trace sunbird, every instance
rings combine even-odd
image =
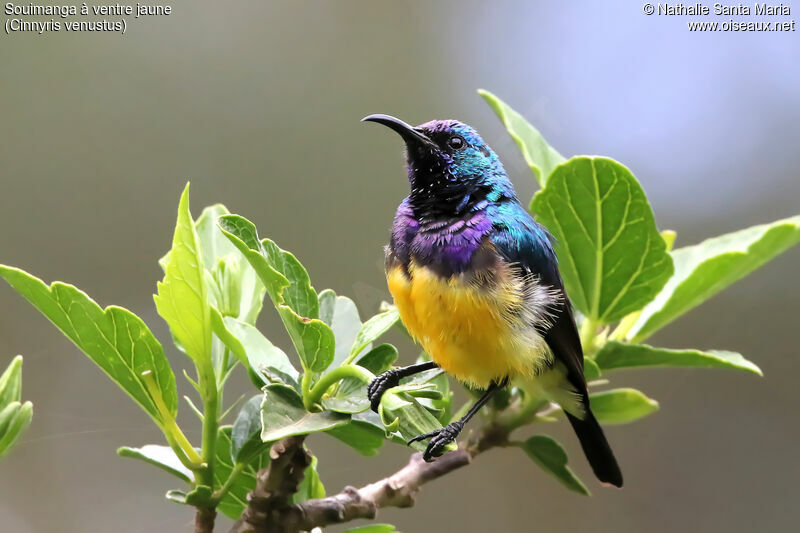
[[[384,258],[388,286],[405,327],[433,360],[390,370],[376,377],[367,390],[372,409],[377,411],[382,394],[405,377],[438,367],[470,387],[486,390],[463,417],[435,431],[415,437],[409,443],[430,439],[423,457],[428,462],[443,454],[447,445],[455,440],[466,424],[488,401],[494,392],[511,384],[555,403],[563,409],[598,480],[621,488],[623,475],[601,427],[591,410],[583,368],[583,352],[571,306],[560,275],[551,234],[522,207],[500,159],[471,126],[455,120],[434,120],[414,127],[390,115],[374,114],[361,119],[386,126],[401,136],[405,143],[410,194],[398,206]]]

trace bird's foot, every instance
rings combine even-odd
[[[379,375],[369,383],[367,390],[367,394],[372,411],[377,412],[383,394],[389,389],[399,385],[400,375],[399,369],[391,369]]]
[[[423,455],[423,459],[427,462],[432,462],[434,458],[441,456],[444,452],[446,447],[451,443],[454,442],[463,429],[464,423],[458,420],[437,430],[424,434],[418,436],[408,441],[407,445],[430,438],[428,445]]]

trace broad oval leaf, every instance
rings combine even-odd
[[[645,307],[639,319],[627,336],[635,342],[639,342],[693,308],[774,258],[800,241],[800,215],[771,223],[752,227],[706,240],[696,245],[678,249],[671,252],[675,268],[675,273],[654,300]]]
[[[259,275],[276,307],[306,370],[314,372],[322,372],[332,363],[335,352],[335,337],[330,327],[318,318],[318,302],[316,293],[308,282],[308,277],[300,263],[290,254],[280,249],[269,240],[259,241],[255,226],[244,218],[237,215],[227,215],[220,218],[218,224],[228,238],[250,263]],[[313,303],[309,302],[313,294]]]
[[[271,442],[286,437],[324,431],[347,423],[350,419],[349,415],[327,411],[312,413],[305,409],[301,398],[295,390],[286,386],[276,384],[265,386],[261,409],[261,420],[262,424],[261,439],[265,442]]]
[[[43,281],[19,269],[0,265],[0,274],[12,287],[32,304],[127,393],[159,424],[163,424],[166,418],[174,419],[177,413],[177,396],[175,378],[161,345],[141,319],[126,309],[110,305],[104,310],[83,292],[71,285],[55,282],[48,287]],[[166,408],[166,413],[161,412],[156,402],[149,393],[141,374],[146,371],[151,371]]]
[[[334,291],[327,289],[320,293],[319,297],[320,307],[320,319],[332,328],[335,339],[335,355],[330,367],[337,368],[346,360],[360,330],[362,325],[356,305],[351,299],[343,296],[337,296]]]
[[[538,218],[555,236],[561,274],[573,304],[586,316],[603,324],[611,323],[641,308],[655,297],[673,272],[672,261],[666,250],[666,246],[656,227],[653,215],[641,186],[627,168],[612,159],[593,157],[574,157],[554,170],[546,186],[535,195],[531,205]]]
[[[323,397],[321,402],[323,407],[328,410],[348,414],[354,414],[366,411],[370,406],[367,394],[367,383],[353,378],[347,378],[340,383],[335,395]]]
[[[155,445],[150,444],[138,448],[128,447],[120,447],[117,451],[118,456],[138,459],[147,462],[171,474],[188,483],[193,482],[194,476],[192,472],[182,464],[171,448],[169,446]]]
[[[187,184],[181,196],[178,211],[178,217],[164,278],[157,286],[157,294],[154,299],[158,313],[167,322],[174,337],[179,344],[194,361],[201,364],[211,363],[211,333],[210,314],[205,277],[205,269],[197,235],[189,206],[189,184]]]
[[[282,294],[284,289],[290,285],[289,280],[282,274],[273,268],[263,252],[263,247],[258,237],[256,228],[249,220],[237,215],[223,215],[217,221],[219,227],[235,248],[239,250],[253,267],[263,282],[270,297],[276,305],[284,303]]]
[[[653,347],[645,344],[633,344],[614,341],[609,341],[598,352],[594,360],[600,367],[606,370],[625,368],[649,366],[674,367],[715,367],[745,370],[761,376],[761,371],[756,365],[739,354],[734,352],[713,350],[703,351],[692,349],[677,350]]]
[[[281,304],[287,305],[297,314],[306,318],[319,318],[319,306],[317,294],[311,286],[308,273],[294,255],[282,249],[269,239],[259,240],[257,230],[252,222],[238,215],[224,215],[218,219],[218,225],[236,248],[240,250],[251,263],[264,282],[271,297],[276,305]],[[259,254],[263,259],[257,267],[249,256],[248,250]]]
[[[269,465],[269,450],[267,446],[262,452],[249,460],[239,474],[230,485],[230,489],[218,506],[218,510],[233,520],[238,519],[246,506],[248,493],[255,488],[257,472]],[[229,477],[234,466],[231,456],[232,442],[232,426],[221,426],[218,431],[215,452],[214,475],[214,487],[221,487]]]
[[[355,363],[369,370],[374,374],[379,374],[389,369],[398,357],[398,351],[396,347],[390,344],[385,343],[375,347],[357,359]]]
[[[247,462],[256,455],[263,452],[270,444],[261,440],[260,436],[262,428],[261,423],[261,407],[263,400],[263,395],[259,394],[249,399],[241,408],[232,427],[231,434],[231,458],[236,462]]]
[[[544,187],[548,178],[556,166],[565,161],[564,157],[548,144],[537,129],[532,126],[527,120],[492,93],[484,90],[478,90],[478,92],[494,111],[518,146],[521,151],[526,162],[530,167],[540,186]]]
[[[385,311],[380,313],[370,318],[363,324],[358,332],[350,352],[350,357],[355,357],[370,345],[374,341],[390,329],[399,321],[400,317],[399,312],[395,306]]]
[[[283,250],[272,241],[268,239],[261,240],[262,252],[272,268],[281,273],[289,282],[289,286],[283,290],[282,297],[285,303],[300,316],[314,319],[319,317],[317,292],[311,287],[309,276],[306,270],[293,254]]]
[[[519,445],[535,463],[546,472],[550,474],[570,490],[585,495],[590,494],[587,488],[568,466],[568,457],[566,452],[560,444],[551,437],[544,435],[535,435]]]
[[[212,324],[216,335],[234,354],[242,363],[245,367],[251,369],[259,379],[258,387],[273,382],[276,378],[294,387],[298,386],[299,373],[291,363],[287,355],[279,348],[275,346],[254,326],[231,317],[222,318],[216,310],[212,308]]]
[[[588,381],[597,379],[601,377],[601,372],[600,368],[597,363],[594,359],[589,357],[584,357],[584,378]]]
[[[382,425],[379,427],[372,423],[358,419],[355,417],[347,424],[330,429],[326,433],[341,441],[366,456],[372,456],[378,453],[385,440],[385,432]]]
[[[658,402],[649,398],[638,390],[630,388],[619,388],[596,393],[590,395],[590,406],[598,421],[604,424],[623,424],[635,421],[656,412],[659,408]]]
[[[295,347],[303,362],[306,370],[314,372],[322,372],[328,368],[333,361],[335,352],[335,338],[331,328],[318,319],[311,320],[302,318],[285,306],[278,309]]]
[[[316,456],[312,456],[310,464],[305,469],[303,478],[298,487],[297,491],[292,496],[292,503],[300,503],[309,500],[323,498],[326,496],[326,492],[318,472],[318,460]]]

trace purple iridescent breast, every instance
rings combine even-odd
[[[389,252],[406,267],[412,258],[417,266],[428,266],[444,275],[456,274],[468,270],[474,254],[481,246],[492,227],[492,223],[484,211],[472,212],[461,218],[420,222],[414,216],[413,211],[407,202],[403,202],[397,212],[394,222]]]

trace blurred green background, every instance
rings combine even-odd
[[[603,154],[627,164],[643,184],[661,227],[678,230],[677,246],[800,212],[800,81],[798,33],[689,33],[685,17],[645,17],[635,2],[275,1],[174,1],[172,16],[129,21],[127,34],[18,34],[0,36],[0,108],[5,126],[0,133],[0,260],[46,279],[72,282],[104,305],[119,304],[142,316],[162,341],[176,367],[187,365],[153,308],[152,293],[161,274],[156,261],[169,247],[179,193],[191,179],[193,211],[218,201],[255,222],[261,231],[303,260],[317,289],[329,287],[354,298],[368,317],[387,294],[382,272],[382,250],[396,205],[407,192],[400,142],[392,134],[358,123],[367,113],[388,112],[415,124],[434,118],[460,118],[476,127],[501,156],[522,198],[531,197],[536,186],[516,147],[474,89],[489,88],[526,116],[564,154]],[[661,412],[637,424],[607,429],[627,479],[624,491],[597,486],[568,427],[547,427],[569,447],[572,467],[590,483],[593,499],[564,491],[517,450],[491,451],[469,467],[425,487],[415,510],[382,510],[379,517],[406,532],[459,531],[769,532],[790,530],[798,524],[797,391],[800,248],[793,250],[656,335],[654,345],[738,350],[762,367],[765,377],[720,370],[656,370],[620,372],[614,383],[639,387],[662,404]],[[4,285],[0,287],[0,367],[20,352],[25,356],[23,398],[35,402],[34,422],[24,440],[0,466],[0,530],[17,533],[191,531],[192,510],[165,501],[163,493],[177,484],[166,473],[114,455],[116,447],[161,441],[147,417],[28,304]],[[323,437],[310,440],[329,492],[371,481],[405,464],[407,449],[387,444],[378,459],[362,458],[335,440]],[[259,324],[275,342],[288,346],[275,314],[266,309]],[[227,400],[253,390],[240,374]],[[411,362],[416,352],[404,343],[400,362]],[[196,422],[184,406],[181,418],[189,427]],[[181,394],[192,389],[179,378]]]

